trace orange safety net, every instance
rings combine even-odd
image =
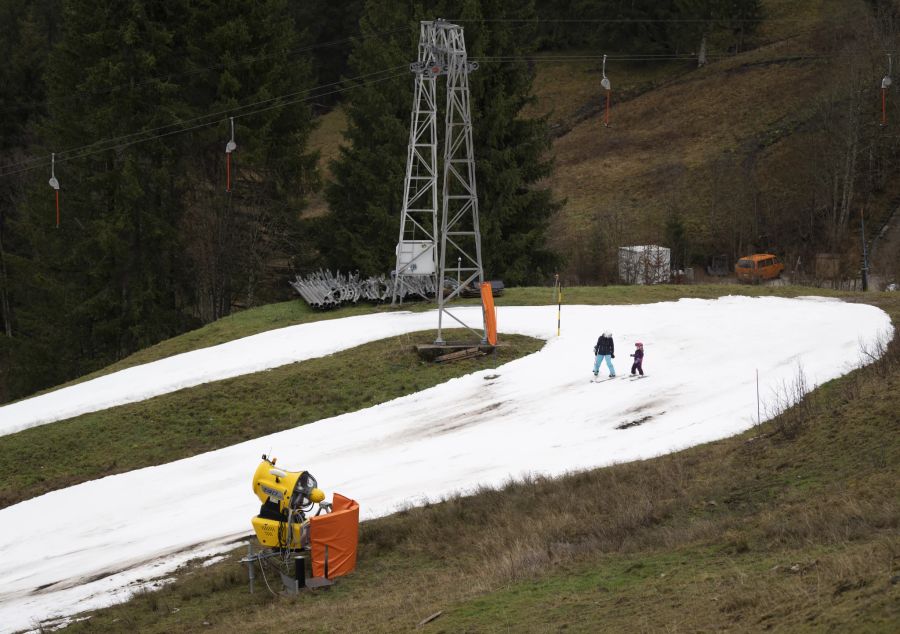
[[[333,497],[332,512],[328,514],[314,517],[310,520],[310,542],[312,557],[312,574],[316,577],[325,577],[331,579],[348,574],[355,569],[358,543],[359,503],[336,493]]]
[[[487,340],[490,345],[496,345],[497,338],[496,312],[493,300],[492,289],[490,282],[483,282],[481,285],[481,294],[485,319],[485,324],[487,332]]]

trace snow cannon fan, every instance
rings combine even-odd
[[[266,547],[297,549],[303,548],[306,542],[308,525],[307,516],[312,510],[315,504],[319,504],[319,512],[330,510],[331,505],[324,501],[325,497],[324,492],[317,487],[317,480],[307,471],[285,471],[275,467],[275,459],[270,460],[264,455],[253,476],[253,490],[262,503],[259,515],[252,519],[252,524],[260,544]]]
[[[276,467],[276,458],[270,459],[264,454],[253,475],[252,490],[262,504],[258,515],[251,520],[258,542],[265,549],[254,554],[253,543],[248,544],[248,555],[240,561],[247,564],[251,593],[253,589],[255,565],[259,565],[265,579],[265,567],[275,567],[280,574],[285,590],[296,593],[299,589],[330,585],[334,578],[347,574],[355,569],[358,540],[359,510],[358,503],[335,492],[331,503],[325,501],[325,494],[318,486],[316,478],[307,471],[288,471]],[[305,552],[310,552],[312,577],[307,577]]]

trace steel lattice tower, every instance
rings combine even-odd
[[[468,75],[477,68],[477,64],[468,61],[462,27],[441,20],[421,22],[418,61],[410,65],[415,77],[415,85],[399,242],[397,248],[397,265],[393,299],[395,303],[406,276],[430,274],[437,268],[438,318],[438,335],[435,343],[443,344],[442,331],[444,314],[480,335],[483,343],[486,337],[483,319],[480,332],[475,331],[446,309],[446,304],[459,295],[460,291],[474,281],[483,282],[483,274]],[[438,233],[437,220],[436,118],[437,112],[435,80],[440,74],[447,77],[445,124],[443,150],[441,225]],[[447,273],[455,273],[460,283],[451,293],[445,294],[443,280]],[[429,260],[433,263],[431,270],[426,266]]]
[[[402,302],[404,284],[409,277],[433,276],[437,269],[437,125],[436,77],[441,72],[433,51],[434,25],[430,22],[421,22],[418,61],[411,64],[410,69],[415,75],[410,131],[404,186],[403,206],[396,255],[396,265],[392,304],[396,304],[399,296]]]

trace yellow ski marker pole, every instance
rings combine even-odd
[[[559,281],[559,277],[558,272],[555,276],[555,284],[557,292],[558,305],[557,320],[557,336],[560,337],[561,325],[561,286]]]

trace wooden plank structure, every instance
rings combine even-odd
[[[441,344],[420,344],[415,346],[418,353],[423,359],[439,363],[443,363],[484,356],[492,352],[502,344],[495,345],[465,342],[459,343],[448,342]]]
[[[477,357],[481,356],[485,356],[486,353],[479,350],[476,346],[475,348],[467,348],[454,352],[443,354],[435,358],[435,362],[440,363],[450,362],[465,359]]]

